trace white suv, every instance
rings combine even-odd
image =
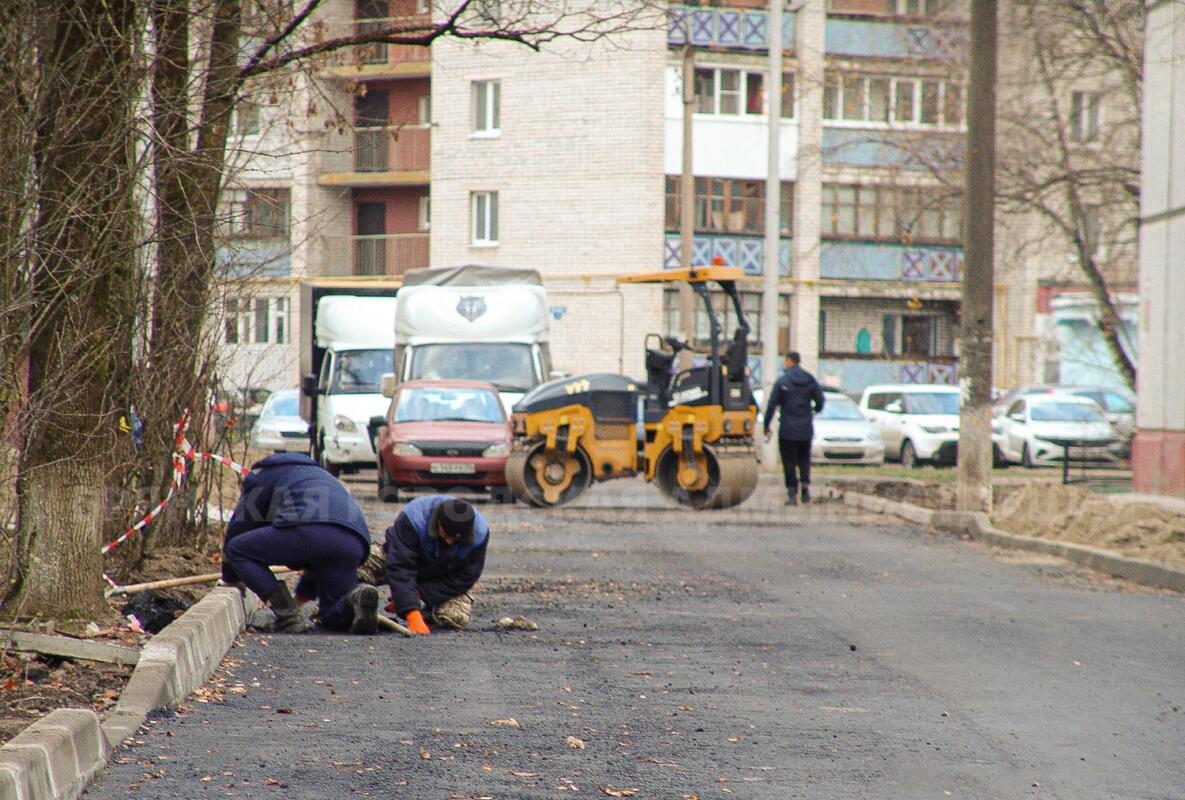
[[[868,386],[863,392],[860,403],[861,410],[883,437],[887,459],[900,460],[904,466],[911,467],[921,463],[952,464],[957,462],[960,392],[957,387],[939,384],[892,384]]]

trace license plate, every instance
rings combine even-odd
[[[434,474],[472,474],[476,472],[475,464],[463,462],[431,462],[429,471]]]

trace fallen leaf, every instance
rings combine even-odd
[[[539,777],[542,773],[534,772],[508,770],[509,774],[516,777]]]
[[[605,785],[598,785],[598,789],[604,794],[611,797],[631,797],[637,794],[639,789],[635,787],[617,789],[611,786]]]
[[[505,719],[497,719],[491,722],[491,725],[498,727],[508,727],[518,729],[522,729],[522,725],[516,718],[509,718]]]
[[[483,771],[487,771],[488,772],[493,770],[493,768],[491,764],[487,763],[483,763],[482,766]]]
[[[566,737],[565,741],[568,746],[573,749],[585,749],[586,743],[581,739],[570,735]]]
[[[213,780],[212,776],[208,775],[207,775],[200,777],[200,781],[205,782],[210,782]]]
[[[420,749],[419,753],[419,757],[423,760],[427,760],[431,758],[431,755],[429,751],[425,749]]]
[[[737,736],[733,736],[735,737],[729,737],[728,736],[727,741],[734,743],[739,742],[743,740],[743,737]]]
[[[281,782],[276,779],[272,778],[267,778],[264,785],[271,786],[279,786]]]

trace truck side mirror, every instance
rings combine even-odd
[[[396,375],[393,373],[384,373],[381,378],[380,385],[380,391],[381,395],[387,398],[392,398],[396,389]]]
[[[315,375],[307,374],[302,377],[301,384],[301,390],[304,395],[311,397],[316,394],[316,386],[317,380]]]

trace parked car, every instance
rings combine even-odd
[[[1061,463],[1065,457],[1065,448],[1050,441],[1067,439],[1095,443],[1091,446],[1071,450],[1074,459],[1110,461],[1116,458],[1109,448],[1118,440],[1118,435],[1095,402],[1087,398],[1063,394],[1019,396],[1007,409],[1004,415],[993,420],[993,440],[1008,461],[1030,467]]]
[[[397,502],[400,489],[426,489],[449,490],[459,488],[486,491],[498,502],[510,502],[512,496],[506,485],[505,468],[511,445],[511,429],[497,390],[492,384],[455,380],[425,380],[402,383],[393,395],[386,419],[376,418],[381,424],[375,437],[378,456],[378,498],[388,502]]]
[[[993,418],[1003,416],[1009,407],[1020,397],[1032,395],[1048,395],[1056,393],[1058,387],[1048,384],[1030,384],[1015,387],[1001,394],[993,400],[992,413]]]
[[[885,446],[880,434],[862,413],[855,402],[842,393],[829,391],[824,394],[824,409],[814,417],[814,435],[812,443],[811,457],[813,462],[876,465],[884,464]]]
[[[1115,429],[1118,439],[1112,450],[1119,458],[1126,458],[1130,455],[1135,423],[1135,405],[1134,398],[1124,391],[1113,387],[1091,386],[1071,386],[1059,388],[1058,393],[1088,398],[1099,405],[1105,418]]]
[[[859,407],[880,434],[884,442],[886,458],[899,461],[906,467],[927,463],[950,465],[957,462],[960,392],[957,387],[940,384],[890,384],[869,386],[863,392]]]
[[[262,405],[257,418],[251,429],[250,438],[251,447],[278,452],[295,452],[308,453],[310,448],[309,423],[300,416],[300,388],[294,388],[273,392]]]

